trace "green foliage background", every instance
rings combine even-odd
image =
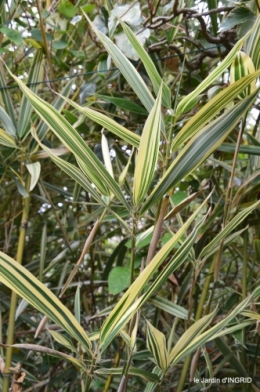
[[[245,377],[250,383],[212,385],[213,390],[254,391],[260,390],[259,359],[259,268],[260,256],[259,203],[259,79],[260,50],[259,3],[255,2],[197,1],[145,1],[116,3],[112,1],[10,1],[0,1],[0,182],[0,325],[0,350],[3,363],[0,385],[4,392],[14,388],[14,376],[26,374],[21,385],[22,391],[196,391],[208,386],[204,379],[232,377]]]

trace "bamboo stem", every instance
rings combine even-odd
[[[26,234],[27,224],[29,215],[30,199],[29,186],[30,188],[30,174],[27,178],[26,188],[27,192],[28,192],[29,196],[23,199],[23,210],[18,243],[16,258],[17,263],[22,264],[23,255],[24,251]],[[12,345],[14,341],[15,317],[16,310],[17,304],[17,294],[14,292],[12,292],[11,299],[9,315],[8,332],[6,345]],[[12,347],[8,347],[6,350],[5,367],[4,373],[5,377],[3,379],[3,387],[2,392],[8,392],[9,389],[10,375],[11,372],[9,368],[11,367],[12,363]]]

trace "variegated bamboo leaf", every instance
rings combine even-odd
[[[165,336],[162,332],[157,329],[147,320],[147,346],[149,350],[152,354],[159,368],[165,371],[167,369],[169,361],[168,354],[166,346],[166,341]]]
[[[39,162],[33,162],[35,163],[27,164],[26,165],[26,166],[31,176],[30,191],[32,191],[37,183],[40,175],[41,170],[41,166]]]
[[[59,95],[55,98],[51,105],[59,112],[63,109],[66,103],[66,102],[63,98],[63,97],[67,97],[70,93],[71,92],[71,88],[74,82],[74,80],[73,79],[68,81],[61,91]],[[42,120],[41,120],[36,128],[36,132],[39,139],[41,141],[44,137],[48,131],[49,127],[47,123]],[[31,154],[35,151],[36,151],[38,147],[38,143],[33,139],[30,143],[29,149]]]
[[[74,102],[68,98],[63,97],[64,100],[81,113],[92,120],[111,132],[126,142],[135,147],[139,147],[140,140],[140,136],[130,131],[121,125],[116,122],[115,120],[111,119],[103,114],[96,111],[87,107],[83,107]]]
[[[136,52],[143,63],[149,77],[150,77],[156,96],[159,92],[160,87],[162,84],[162,102],[165,107],[171,108],[171,92],[168,86],[164,83],[157,70],[153,62],[148,54],[138,39],[138,35],[136,36],[128,26],[124,22],[120,20],[120,23],[125,33]]]
[[[143,200],[152,180],[157,162],[158,155],[159,149],[160,129],[161,119],[161,97],[162,89],[160,89],[159,93],[154,106],[145,123],[140,142],[139,150],[136,163],[134,176],[133,195],[134,201],[136,205],[139,205]]]
[[[221,240],[225,239],[242,221],[256,208],[260,206],[260,201],[257,201],[256,203],[238,213],[225,227],[209,244],[204,247],[199,257],[201,258],[208,254],[210,252],[216,247],[220,244]]]
[[[10,135],[4,130],[0,128],[0,144],[6,146],[6,147],[17,148],[17,145],[14,137]]]
[[[9,345],[1,344],[0,342],[0,347],[11,347],[19,349],[24,349],[30,351],[41,352],[55,357],[62,358],[63,358],[73,363],[76,367],[80,369],[81,371],[86,372],[86,367],[84,363],[73,357],[69,355],[64,353],[44,346],[32,344],[17,344]]]
[[[196,227],[188,238],[181,246],[176,253],[176,257],[173,258],[155,280],[151,286],[147,289],[146,293],[135,302],[137,297],[165,259],[196,217],[204,206],[208,199],[206,199],[201,205],[183,225],[178,231],[161,249],[142,272],[126,292],[112,311],[104,323],[101,330],[100,346],[102,347],[102,351],[107,347],[112,340],[120,331],[134,314],[151,296],[155,294],[157,290],[165,281],[168,277],[187,257],[188,252],[195,240],[197,233],[198,227]]]
[[[34,93],[38,93],[37,92],[39,86],[39,82],[43,77],[43,70],[44,72],[43,63],[43,50],[38,50],[35,55],[33,60],[33,64],[31,65],[30,70],[28,77],[27,83],[32,84],[32,88],[31,88]],[[32,106],[26,95],[23,95],[17,127],[17,132],[19,137],[22,138],[29,132],[30,128],[30,119],[32,111]]]
[[[71,336],[84,346],[91,356],[91,343],[87,335],[83,329],[72,314],[47,287],[36,278],[25,268],[10,257],[2,252],[0,252],[0,281],[23,298],[33,306],[45,315],[46,315],[62,328]]]
[[[131,63],[112,41],[105,35],[98,30],[88,17],[83,11],[86,18],[90,24],[95,33],[110,55],[116,65],[127,81],[149,113],[151,111],[154,104],[154,99],[151,94],[147,86],[136,69]]]
[[[241,51],[238,51],[231,65],[230,70],[230,83],[232,84],[244,77],[244,76],[252,74],[255,72],[255,68],[251,58],[245,53]],[[244,98],[254,92],[256,88],[256,84],[255,79],[248,87],[239,93],[239,98]]]
[[[79,134],[76,131],[63,117],[60,113],[49,104],[34,94],[25,86],[23,82],[9,71],[9,72],[15,80],[32,105],[34,109],[39,115],[49,126],[52,130],[60,139],[64,144],[67,147],[73,152],[79,164],[89,179],[93,182],[100,193],[108,196],[112,193],[120,200],[125,207],[129,208],[128,205],[120,188],[113,178],[109,174],[91,149],[86,144]]]
[[[245,45],[245,51],[252,59],[256,70],[260,68],[260,29],[259,16],[258,18],[256,28],[252,31],[248,39],[246,40]]]
[[[182,350],[175,349],[176,346],[173,348],[170,354],[170,361],[171,365],[174,365],[180,361],[200,347],[207,342],[213,339],[223,328],[227,326],[234,317],[243,311],[245,307],[249,304],[253,297],[250,296],[243,301],[226,317],[214,326],[208,330],[197,336],[192,339],[189,344],[182,346]],[[189,329],[183,334],[181,340],[187,333],[187,339],[190,336]],[[201,319],[194,324],[191,328],[201,321]]]
[[[202,127],[218,114],[222,110],[231,102],[260,75],[260,70],[255,72],[242,78],[229,86],[215,96],[200,109],[184,126],[173,141],[172,146],[172,151],[175,151],[181,145],[186,142],[199,131],[200,131]]]
[[[210,86],[212,82],[224,72],[229,66],[233,60],[238,50],[240,50],[244,42],[250,35],[254,30],[259,22],[260,18],[258,18],[255,23],[252,29],[243,37],[237,42],[229,53],[219,65],[215,68],[213,72],[209,74],[207,78],[193,91],[184,98],[182,100],[178,105],[176,111],[176,116],[180,117],[179,116],[186,111],[186,109],[189,105],[189,103],[205,89]]]
[[[186,176],[197,168],[204,160],[208,158],[211,153],[220,146],[228,135],[238,123],[243,115],[249,108],[255,99],[258,92],[258,89],[256,91],[233,108],[206,126],[190,140],[170,166],[145,202],[140,212],[142,215],[166,193]]]
[[[157,384],[160,380],[158,376],[143,369],[132,367],[130,367],[128,373],[130,375],[137,376],[144,379],[145,381],[152,382],[157,382]],[[96,370],[95,369],[95,374],[99,374],[108,375],[108,374],[115,375],[122,375],[123,371],[123,367],[119,367],[115,368],[100,368]]]

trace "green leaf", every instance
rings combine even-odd
[[[120,331],[139,308],[143,304],[152,296],[165,281],[168,277],[187,257],[187,253],[193,244],[197,234],[198,227],[196,227],[184,243],[180,247],[171,261],[158,276],[155,280],[147,289],[146,293],[136,300],[137,297],[155,273],[176,244],[186,231],[201,209],[205,205],[207,198],[203,203],[182,226],[172,238],[172,239],[165,244],[141,273],[120,300],[102,326],[100,338],[100,346],[103,352],[112,340]]]
[[[83,107],[77,104],[68,98],[64,97],[62,98],[81,113],[92,120],[99,124],[125,141],[135,147],[138,147],[140,142],[140,137],[119,124],[115,121],[104,115],[87,107]]]
[[[162,86],[162,102],[165,107],[171,108],[171,92],[168,86],[164,83],[157,70],[153,62],[138,39],[138,35],[136,36],[132,31],[124,22],[120,20],[120,23],[127,37],[143,63],[148,75],[152,82],[156,96],[159,92],[161,84]]]
[[[109,275],[108,280],[108,288],[110,293],[114,295],[118,294],[120,293],[130,285],[130,268],[116,267],[114,268],[113,268]]]
[[[137,376],[142,378],[146,381],[153,382],[157,382],[157,384],[160,380],[158,376],[143,369],[133,367],[129,367],[128,374],[133,376]],[[122,375],[123,371],[123,367],[111,368],[101,368],[97,369],[94,373],[96,374],[109,375],[107,374],[116,375]]]
[[[253,12],[248,8],[244,6],[241,6],[231,11],[221,24],[221,25],[218,31],[221,32],[225,31],[230,29],[236,25],[243,23],[249,20],[250,20],[253,25],[254,23],[256,18]]]
[[[91,343],[83,328],[79,325],[77,321],[71,313],[44,284],[39,281],[25,268],[10,257],[1,252],[0,253],[0,281],[23,298],[33,306],[56,323],[86,348],[89,354],[91,354]]]
[[[149,115],[145,123],[140,142],[138,154],[134,173],[133,196],[135,204],[138,205],[142,202],[150,185],[153,178],[154,173],[157,162],[158,155],[159,149],[160,131],[161,117],[161,97],[162,89],[160,89],[159,94],[155,102],[154,106]]]
[[[121,190],[116,182],[109,174],[92,150],[89,148],[81,137],[76,131],[59,112],[48,103],[44,101],[28,89],[23,82],[9,71],[9,72],[16,81],[32,105],[34,109],[38,114],[47,124],[69,150],[73,152],[81,169],[86,175],[95,185],[102,194],[109,196],[111,193],[118,197],[124,206],[129,209],[128,203],[127,203]]]
[[[31,31],[30,29],[31,37],[35,40],[43,43],[44,41],[43,39],[41,30],[37,29],[32,29]],[[49,33],[45,33],[46,37],[46,38],[48,42],[53,40],[55,38]]]
[[[188,311],[184,308],[182,306],[178,305],[171,301],[165,298],[158,295],[148,301],[150,302],[149,303],[166,312],[172,315],[181,319],[187,319],[188,317]]]
[[[255,70],[255,68],[251,58],[245,53],[241,51],[239,51],[236,55],[236,56],[231,65],[230,70],[230,83],[232,84],[237,81],[239,80],[246,75],[250,74],[254,74]],[[244,98],[252,93],[256,88],[256,82],[255,80],[246,88],[238,95],[242,98]]]
[[[170,363],[174,362],[176,356],[177,356],[197,337],[202,334],[202,333],[208,326],[211,322],[215,316],[217,312],[217,308],[213,312],[203,317],[199,320],[197,321],[190,327],[182,335],[178,340],[173,349],[171,350],[170,355]]]
[[[33,108],[29,100],[26,96],[26,94],[24,94],[22,99],[19,117],[17,127],[17,132],[19,137],[22,138],[29,132],[31,123],[31,115]],[[38,82],[43,79],[43,70],[44,72],[43,63],[43,52],[38,50],[35,55],[30,70],[27,81],[27,83],[32,84],[31,88],[32,92],[36,94],[39,86]],[[37,83],[36,85],[32,85],[35,83]]]
[[[0,108],[0,120],[2,123],[4,127],[6,132],[9,136],[14,137],[16,136],[16,130],[15,126],[13,122],[9,116],[6,112],[1,106]]]
[[[154,100],[147,86],[142,78],[135,68],[131,63],[117,47],[111,40],[98,30],[90,20],[86,14],[84,13],[85,16],[97,36],[108,52],[112,58],[115,64],[118,68],[127,81],[149,113],[151,111],[154,104]]]
[[[15,140],[13,136],[11,136],[4,130],[0,128],[0,144],[6,146],[6,147],[17,148],[17,145]]]
[[[252,29],[242,38],[237,42],[229,53],[225,58],[215,69],[212,73],[211,72],[202,83],[200,83],[198,87],[184,98],[182,100],[178,105],[176,111],[176,116],[179,117],[182,113],[186,112],[186,108],[188,107],[190,102],[211,84],[216,78],[220,76],[231,63],[233,60],[238,50],[240,50],[246,38],[248,38],[250,34],[254,29],[257,25],[257,21]]]
[[[125,110],[131,111],[131,112],[143,115],[148,115],[148,114],[147,110],[146,110],[140,106],[128,99],[115,97],[103,95],[98,94],[97,97],[102,99],[113,104],[122,109]]]
[[[165,371],[167,369],[169,361],[169,358],[166,346],[166,340],[164,334],[157,329],[147,320],[147,338],[146,340],[148,349],[152,354],[159,368]]]
[[[230,233],[232,231],[255,209],[260,206],[260,201],[257,201],[256,203],[238,213],[225,227],[220,233],[216,235],[214,239],[207,245],[203,248],[199,257],[201,258],[205,256],[206,254],[210,252],[220,244],[221,240],[225,239]]]
[[[191,139],[185,146],[177,157],[172,163],[143,205],[140,213],[143,214],[165,194],[186,176],[197,168],[204,160],[208,158],[211,153],[221,145],[228,135],[234,128],[251,105],[255,99],[259,90],[258,90],[252,94],[241,102],[237,104],[234,108],[226,112],[221,116],[206,126]]]
[[[69,45],[68,42],[67,42],[63,40],[58,40],[60,41],[54,41],[52,44],[52,48],[56,50],[60,50],[65,48]]]
[[[243,301],[226,317],[218,323],[208,330],[201,334],[196,333],[195,337],[193,337],[190,341],[190,337],[193,333],[194,329],[196,330],[196,323],[199,327],[199,324],[202,319],[198,321],[183,334],[181,338],[183,342],[183,338],[189,339],[189,343],[187,344],[179,345],[178,349],[175,348],[177,345],[173,348],[170,354],[170,361],[172,365],[174,365],[186,357],[207,342],[215,338],[213,336],[218,336],[217,334],[224,329],[225,326],[230,323],[231,320],[237,315],[242,312],[245,307],[248,306],[252,299],[252,297],[250,296]],[[228,329],[226,332],[228,333]]]
[[[18,46],[19,46],[23,43],[23,39],[21,33],[19,31],[12,29],[11,29],[7,27],[1,27],[0,30],[3,34]]]
[[[62,334],[58,332],[53,330],[49,330],[49,332],[51,335],[55,340],[56,341],[62,345],[67,348],[71,351],[77,353],[77,349],[73,346],[72,342],[63,335]]]
[[[73,357],[69,355],[59,351],[51,349],[47,347],[38,345],[30,344],[23,344],[5,345],[0,343],[0,347],[11,347],[19,349],[24,349],[32,351],[39,352],[56,357],[60,359],[63,358],[69,361],[74,364],[77,368],[84,372],[86,372],[86,367],[84,363]]]
[[[72,18],[76,15],[77,11],[77,8],[73,5],[71,1],[67,0],[61,0],[59,3],[58,7],[57,7],[60,13],[64,16],[68,18]]]
[[[233,84],[230,85],[222,91],[216,95],[199,110],[184,126],[173,141],[172,146],[172,150],[175,151],[181,145],[188,140],[199,131],[200,131],[202,127],[218,114],[222,110],[231,102],[260,75],[260,69],[258,71],[249,75],[245,76]]]

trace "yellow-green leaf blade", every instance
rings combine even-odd
[[[91,343],[86,333],[71,313],[48,288],[34,277],[29,271],[3,252],[0,252],[0,281],[14,291],[42,313],[46,315],[66,331],[69,335],[73,337],[85,347],[90,354],[91,352]]]
[[[134,177],[134,188],[133,192],[135,205],[139,205],[141,203],[149,187],[153,177],[157,161],[159,149],[160,130],[161,116],[161,95],[162,91],[160,88],[159,94],[157,98],[154,106],[145,123],[140,142],[138,155],[137,157],[135,170]]]
[[[139,41],[138,38],[132,31],[124,22],[120,20],[120,23],[125,33],[136,52],[143,63],[148,75],[152,82],[155,93],[158,94],[160,89],[161,84],[163,84],[162,91],[162,102],[165,107],[171,108],[171,92],[168,86],[164,83],[157,70],[153,62],[148,54],[144,48]]]
[[[162,332],[157,329],[147,320],[147,346],[149,350],[152,354],[157,364],[162,370],[166,370],[168,366],[168,354],[166,346],[166,341],[165,336]]]
[[[186,176],[198,167],[213,151],[219,147],[228,135],[234,128],[240,120],[243,115],[248,109],[255,99],[258,92],[258,89],[256,91],[233,108],[206,126],[190,140],[177,157],[172,163],[151,194],[145,202],[141,210],[141,214],[145,213],[145,211],[158,201],[161,197]]]

